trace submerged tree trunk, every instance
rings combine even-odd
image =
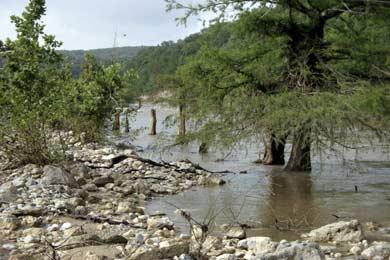
[[[285,170],[290,171],[311,171],[311,147],[310,132],[306,130],[299,130],[294,136],[290,157]]]
[[[125,133],[129,133],[130,129],[129,122],[128,114],[126,112],[125,119]]]
[[[260,161],[265,165],[284,165],[285,163],[284,152],[285,146],[285,142],[286,138],[281,138],[280,140],[276,140],[275,135],[272,135],[266,146],[265,153],[264,151],[263,159]]]
[[[155,109],[151,109],[151,125],[149,133],[149,135],[155,135],[157,134],[156,127],[157,124],[156,111]]]
[[[208,144],[204,142],[202,142],[199,148],[199,152],[200,154],[204,154],[208,153]]]
[[[178,135],[180,136],[184,136],[186,133],[186,121],[185,116],[184,107],[185,106],[181,105],[179,107],[179,118]]]
[[[114,117],[112,130],[115,131],[120,131],[120,113],[121,112],[117,111],[114,113]]]

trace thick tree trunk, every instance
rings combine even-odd
[[[294,136],[290,157],[285,170],[290,171],[311,171],[311,150],[310,133],[306,130],[302,130],[297,132]]]
[[[265,165],[284,165],[285,163],[284,153],[285,145],[285,138],[279,139],[281,140],[276,140],[274,135],[272,135],[266,146],[266,148],[263,156],[262,163]]]
[[[157,134],[156,127],[157,124],[156,111],[155,109],[151,109],[151,125],[149,133],[149,135],[155,135]]]
[[[208,147],[207,143],[203,142],[202,142],[199,148],[199,152],[200,154],[204,154],[208,153]]]
[[[114,117],[112,130],[115,131],[120,131],[120,112],[118,111],[114,113]]]
[[[184,107],[185,106],[181,105],[179,107],[179,118],[178,135],[180,136],[184,136],[186,133],[186,121],[185,116]]]

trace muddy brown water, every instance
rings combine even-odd
[[[302,232],[339,220],[356,218],[363,222],[374,221],[390,227],[390,156],[378,148],[369,147],[356,151],[344,151],[344,156],[316,154],[313,158],[313,169],[311,173],[284,173],[281,167],[264,166],[252,163],[257,158],[262,146],[261,142],[251,142],[231,151],[220,151],[211,150],[207,155],[198,155],[198,144],[174,147],[168,150],[161,149],[171,141],[168,135],[176,132],[176,126],[166,126],[162,119],[175,113],[179,110],[146,103],[139,111],[131,123],[132,129],[144,128],[131,143],[142,149],[141,155],[154,160],[174,161],[187,159],[213,171],[229,170],[236,174],[228,174],[223,178],[229,182],[222,187],[195,187],[183,193],[156,198],[146,205],[147,213],[163,212],[174,220],[179,231],[188,233],[188,226],[185,220],[174,214],[176,208],[186,209],[197,222],[213,222],[217,227],[221,224],[239,223],[251,226],[248,235],[270,236],[274,239],[297,239]],[[150,123],[149,115],[152,108],[156,108],[158,121],[157,126],[158,136],[149,136],[146,131]],[[129,137],[116,137],[123,141],[130,141]],[[290,147],[287,145],[286,158]],[[237,174],[243,172],[247,174]]]

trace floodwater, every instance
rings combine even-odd
[[[312,173],[284,173],[281,167],[265,166],[253,163],[262,149],[262,144],[254,142],[232,151],[211,151],[205,155],[198,154],[198,145],[175,146],[168,149],[162,149],[169,141],[168,135],[176,132],[176,126],[165,126],[163,119],[169,115],[177,113],[177,109],[168,108],[150,104],[146,104],[140,109],[132,123],[132,129],[144,128],[132,142],[143,151],[139,154],[154,160],[174,161],[188,159],[212,171],[228,170],[235,173],[225,175],[224,179],[228,181],[226,185],[219,187],[195,187],[188,191],[178,195],[166,196],[154,199],[146,207],[147,213],[164,212],[177,223],[178,230],[188,232],[187,223],[173,212],[177,208],[186,209],[196,221],[203,223],[214,223],[215,227],[225,224],[240,223],[252,227],[246,232],[250,235],[269,236],[275,239],[295,239],[303,232],[339,220],[358,218],[363,222],[374,221],[390,226],[390,157],[383,152],[369,148],[358,151],[346,151],[342,160],[337,156],[314,155]],[[146,135],[150,120],[150,108],[156,108],[158,120],[157,129],[159,134],[155,136]],[[287,146],[286,159],[288,155],[289,146]],[[238,174],[243,171],[247,174]]]

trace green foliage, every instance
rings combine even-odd
[[[389,49],[388,45],[390,41],[390,31],[387,29],[390,22],[390,16],[387,14],[375,13],[373,14],[367,14],[363,16],[356,17],[348,15],[344,18],[332,22],[327,30],[328,40],[334,43],[331,49],[332,55],[336,58],[331,63],[340,74],[347,74],[355,79],[385,80],[389,80],[389,76],[383,73],[383,69],[390,67]]]
[[[2,64],[0,72],[0,141],[1,149],[8,153],[9,157],[23,163],[45,164],[62,159],[58,145],[54,141],[53,134],[55,130],[75,130],[80,133],[85,131],[87,140],[93,140],[98,138],[106,119],[110,117],[113,110],[119,105],[132,99],[136,93],[130,90],[136,76],[133,70],[123,71],[121,65],[115,63],[109,66],[102,65],[91,56],[86,57],[87,63],[83,66],[83,70],[79,79],[73,79],[71,71],[71,66],[65,63],[62,56],[55,50],[62,45],[53,36],[45,34],[41,19],[45,12],[45,0],[31,0],[20,18],[12,15],[11,20],[15,24],[17,35],[16,41],[8,39],[0,44],[0,52]]]
[[[1,112],[1,141],[10,153],[16,155],[21,162],[45,163],[52,160],[56,155],[49,151],[47,126],[52,123],[53,119],[61,116],[60,105],[57,96],[63,93],[62,87],[67,75],[61,66],[61,56],[54,51],[62,44],[51,35],[44,34],[44,26],[39,21],[45,13],[44,0],[32,0],[26,8],[21,17],[12,16],[11,21],[16,25],[17,39],[13,41],[7,39],[4,45],[2,56],[5,61],[4,67],[1,71],[1,94],[0,98]]]
[[[173,81],[177,87],[172,87],[173,97],[177,103],[188,103],[187,116],[197,122],[198,129],[186,137],[190,139],[207,139],[208,143],[214,142],[225,145],[232,145],[243,140],[262,137],[264,133],[284,136],[304,130],[312,142],[320,146],[330,143],[352,142],[353,137],[363,136],[367,137],[367,132],[374,133],[376,137],[389,138],[388,111],[388,93],[389,77],[385,70],[389,64],[390,51],[388,47],[390,42],[388,31],[390,8],[384,3],[376,1],[307,1],[303,0],[283,1],[237,1],[209,0],[199,4],[185,5],[173,0],[168,0],[167,9],[185,9],[187,14],[178,20],[185,23],[189,16],[210,10],[220,15],[217,20],[228,15],[228,10],[235,10],[235,19],[229,25],[233,30],[229,40],[222,48],[206,45],[174,73]]]
[[[142,50],[133,58],[129,60],[127,66],[125,67],[133,69],[138,72],[139,78],[135,87],[140,93],[152,94],[167,88],[160,83],[160,78],[166,75],[173,75],[180,65],[185,64],[187,59],[195,55],[200,50],[202,45],[206,43],[211,46],[218,48],[224,46],[229,41],[231,33],[229,24],[218,24],[202,31],[201,33],[191,35],[183,40],[179,40],[178,42],[164,42],[159,46],[147,48]]]
[[[92,56],[88,54],[86,56],[86,62],[82,67],[82,71],[79,79],[73,81],[69,84],[67,108],[71,115],[76,116],[84,120],[93,122],[98,126],[103,127],[106,119],[110,117],[115,108],[132,101],[136,97],[137,93],[132,92],[132,85],[137,75],[131,70],[123,72],[120,64],[116,63],[106,67],[100,63]]]

